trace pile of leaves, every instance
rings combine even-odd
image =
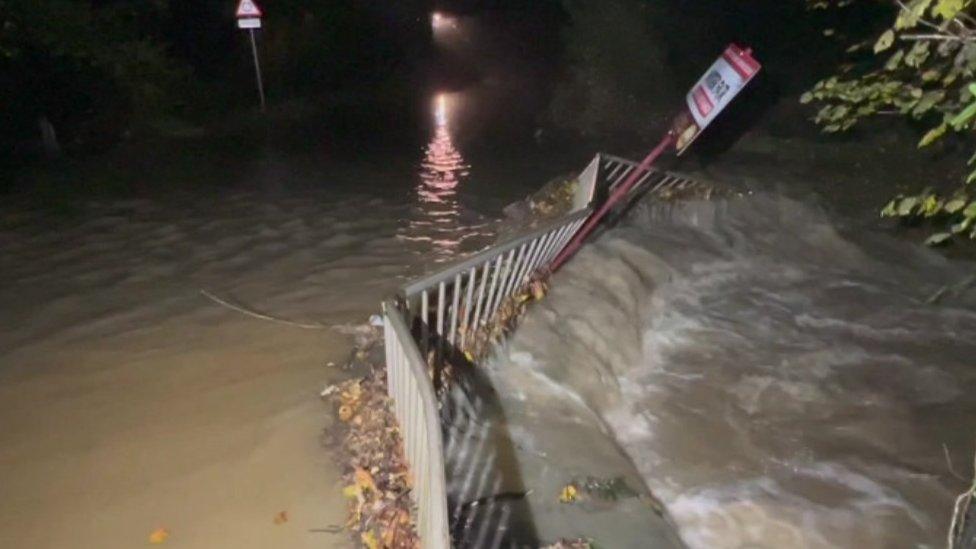
[[[485,323],[479,326],[462,327],[464,344],[462,350],[468,361],[473,363],[485,356],[492,346],[500,342],[515,329],[519,320],[530,303],[542,300],[549,291],[549,281],[543,277],[532,280],[519,291],[502,301],[494,315]]]
[[[567,213],[571,210],[579,183],[575,176],[571,178],[558,178],[549,182],[529,198],[530,209],[536,217],[544,219],[554,218]]]
[[[411,496],[411,477],[398,427],[386,389],[385,367],[371,369],[370,374],[363,378],[350,380],[327,388],[323,394],[331,398],[338,416],[345,428],[341,441],[341,460],[344,466],[344,495],[350,500],[347,527],[364,547],[371,549],[415,549],[421,547],[413,517]]]
[[[573,205],[578,184],[577,176],[574,174],[557,177],[551,180],[537,191],[505,207],[504,211],[505,217],[498,223],[497,232],[500,240],[522,234],[529,230],[534,228],[547,221],[555,219],[570,212]]]

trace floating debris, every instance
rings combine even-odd
[[[561,177],[551,180],[538,191],[528,198],[532,214],[541,219],[551,219],[568,213],[571,209],[579,183],[575,175],[568,177]]]
[[[150,544],[162,544],[168,539],[170,534],[168,530],[164,528],[159,528],[150,533],[148,540]]]
[[[561,491],[559,497],[559,501],[565,504],[574,503],[578,500],[579,496],[579,490],[576,485],[572,484],[567,484]]]

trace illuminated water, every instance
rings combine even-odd
[[[364,157],[352,162],[323,162],[315,158],[261,157],[248,166],[249,179],[229,188],[185,190],[154,198],[90,201],[75,218],[60,219],[41,208],[0,203],[0,487],[0,547],[141,547],[155,529],[166,528],[173,547],[322,547],[347,545],[345,533],[329,533],[346,520],[338,473],[320,436],[332,413],[318,397],[322,387],[347,375],[334,366],[349,356],[353,333],[401,283],[429,268],[431,256],[443,261],[479,249],[494,236],[483,187],[464,188],[469,169],[447,130],[448,111],[440,107],[427,150],[407,158]],[[200,295],[201,289],[257,312],[321,328],[307,329],[257,319],[223,307]],[[491,188],[491,196],[519,193],[517,184],[505,189]],[[288,523],[272,521],[283,510]]]

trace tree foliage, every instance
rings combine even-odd
[[[102,133],[110,126],[118,133],[125,129],[117,121],[150,116],[165,109],[169,103],[169,90],[184,73],[179,65],[168,54],[162,42],[150,32],[154,21],[164,18],[164,5],[148,0],[125,2],[92,3],[67,0],[0,0],[0,97],[8,114],[7,124],[0,133],[13,146],[31,134],[39,117],[49,118],[60,130],[70,128],[69,137],[80,140],[86,126],[100,125]]]
[[[827,133],[849,130],[864,119],[880,115],[895,115],[915,121],[926,128],[920,137],[917,147],[925,148],[948,139],[967,139],[976,127],[976,0],[882,0],[891,5],[891,15],[884,29],[877,35],[850,45],[847,51],[853,56],[852,63],[843,65],[839,73],[822,80],[800,98],[803,103],[817,102],[820,107],[813,119]],[[945,223],[948,230],[932,235],[929,244],[940,244],[959,234],[976,240],[976,154],[969,161],[973,171],[952,193],[938,193],[930,188],[913,195],[895,197],[881,212],[886,217],[929,219]],[[849,8],[853,0],[807,0],[812,9]]]

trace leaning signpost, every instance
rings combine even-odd
[[[262,25],[261,20],[263,13],[254,0],[239,0],[236,10],[235,16],[237,20],[238,27],[248,31],[250,39],[256,74],[257,83],[260,101],[260,107],[262,112],[266,112],[266,102],[262,76],[255,35],[255,29],[261,28]]]
[[[609,197],[598,210],[593,213],[551,264],[549,272],[555,272],[572,257],[605,216],[641,181],[654,163],[665,151],[673,146],[678,154],[682,154],[701,133],[755,76],[761,68],[760,63],[753,58],[751,49],[730,44],[722,54],[686,96],[686,104],[673,122],[669,130],[659,143],[627,178],[613,189]]]

